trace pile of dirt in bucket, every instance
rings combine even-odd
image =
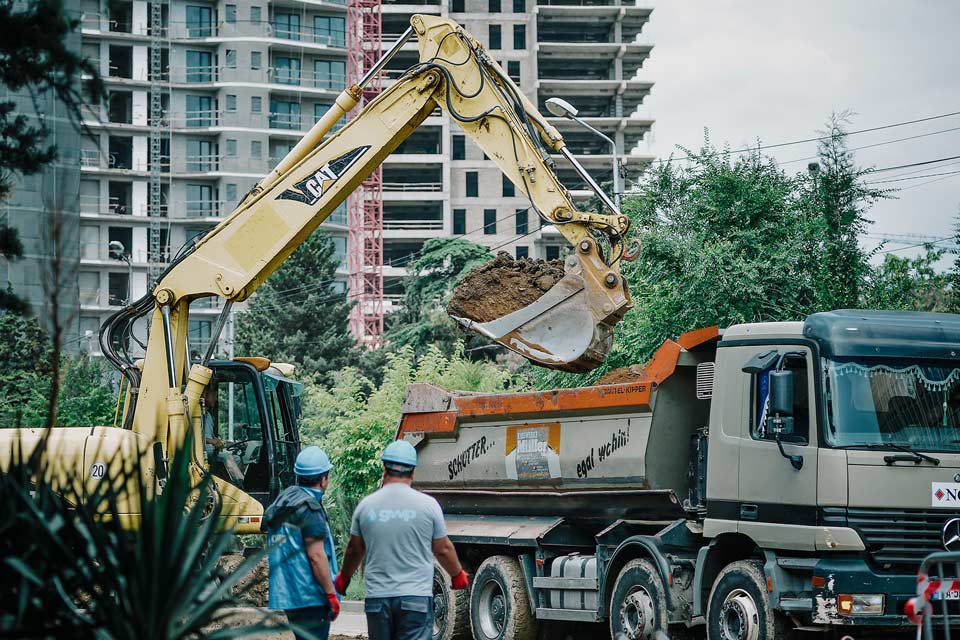
[[[231,589],[235,595],[239,595],[244,604],[257,607],[266,607],[268,602],[269,586],[269,575],[268,560],[264,558],[245,576]],[[220,569],[227,574],[233,573],[245,559],[244,555],[239,553],[231,553],[221,557],[219,564]]]
[[[640,365],[631,365],[609,371],[597,380],[596,385],[605,385],[622,384],[636,382],[641,382],[647,380],[647,376],[644,371],[644,367]]]
[[[487,322],[504,316],[535,302],[564,276],[563,262],[559,260],[547,261],[524,258],[516,259],[506,252],[499,252],[494,260],[472,270],[457,287],[448,305],[447,311],[451,315],[470,319],[479,322]]]

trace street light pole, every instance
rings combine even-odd
[[[546,107],[551,114],[558,117],[564,117],[574,121],[603,139],[611,145],[613,157],[613,189],[614,201],[619,212],[621,204],[622,193],[619,154],[616,142],[605,134],[578,117],[578,110],[569,103],[559,98],[551,98],[546,101]]]

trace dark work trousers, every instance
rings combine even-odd
[[[401,596],[403,597],[369,598],[365,599],[365,609],[369,640],[431,640],[433,628],[433,596]]]
[[[289,610],[285,610],[288,621],[298,629],[309,633],[318,640],[328,640],[331,619],[331,610],[329,606],[315,606]],[[305,640],[308,636],[300,634],[294,631],[295,640]]]

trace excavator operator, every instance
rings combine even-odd
[[[203,409],[203,427],[204,449],[211,472],[215,475],[228,480],[239,488],[243,488],[244,475],[232,452],[226,449],[232,443],[219,437],[218,422],[218,384],[212,381],[204,390],[202,399]]]

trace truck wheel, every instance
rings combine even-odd
[[[530,609],[530,605],[526,587],[518,560],[507,556],[492,556],[484,561],[478,569],[472,583],[469,612],[474,640],[534,640],[537,635],[537,626]]]
[[[433,581],[434,619],[432,640],[468,640],[470,636],[470,624],[469,615],[470,593],[469,589],[461,590],[453,590],[450,576],[436,563]]]
[[[747,560],[734,562],[723,569],[715,581],[709,599],[707,614],[708,640],[781,640],[791,637],[791,627],[785,617],[770,607],[762,563],[758,561]]]
[[[657,632],[667,632],[668,620],[665,590],[658,571],[652,563],[643,559],[635,559],[628,562],[620,572],[614,584],[610,607],[610,636],[614,639],[625,638],[629,640],[652,640],[658,637]]]

